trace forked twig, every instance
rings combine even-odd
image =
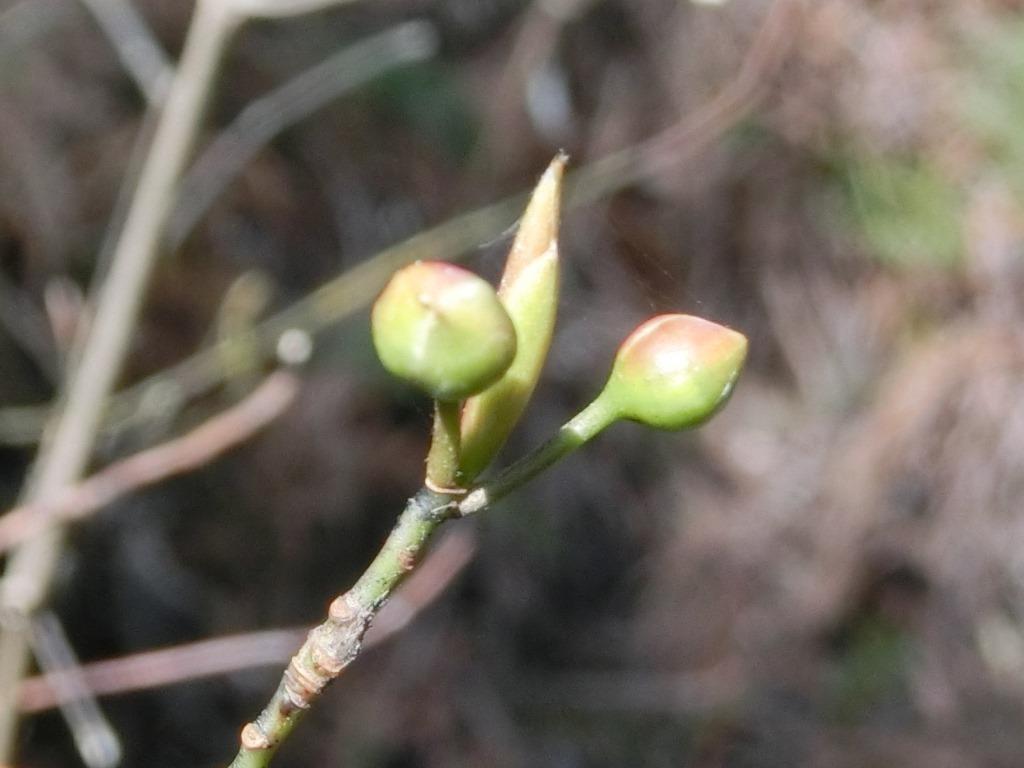
[[[582,411],[545,445],[504,470],[494,480],[463,495],[434,491],[429,481],[406,505],[380,552],[354,585],[331,602],[326,619],[311,631],[285,669],[279,685],[259,715],[241,729],[240,748],[229,768],[267,768],[276,752],[329,684],[337,679],[359,655],[367,631],[393,591],[418,567],[430,538],[447,519],[483,511],[489,504],[522,484],[604,428],[615,415],[598,398]],[[780,15],[794,7],[788,0],[779,0],[771,7],[741,71],[737,87],[725,93],[720,103],[695,125],[695,135],[707,137],[706,124],[732,125],[739,96],[752,101],[757,97],[759,80],[748,83],[751,58],[758,67],[782,57],[766,57],[766,50],[782,40]],[[662,135],[642,147],[642,157],[614,157],[615,162],[631,161],[635,164],[620,167],[608,162],[619,176],[643,171],[641,161],[655,162],[649,153],[663,151]],[[674,142],[665,140],[670,149]]]

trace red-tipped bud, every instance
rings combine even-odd
[[[372,335],[380,361],[392,373],[419,386],[438,401],[460,400],[483,390],[502,376],[513,360],[516,350],[516,334],[512,322],[493,288],[485,281],[467,270],[443,262],[417,262],[395,273],[372,309]]]
[[[697,426],[711,417],[727,401],[744,362],[748,344],[745,336],[728,328],[696,317],[684,315],[662,315],[649,320],[636,329],[620,346],[609,381],[598,399],[620,418],[632,420],[660,429],[679,430]]]

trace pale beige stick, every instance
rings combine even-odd
[[[123,753],[120,739],[81,676],[77,660],[59,620],[52,612],[43,610],[32,617],[31,643],[35,658],[43,671],[59,680],[62,713],[72,735],[81,760],[89,768],[117,768]]]
[[[193,470],[206,464],[250,437],[281,415],[294,400],[298,389],[298,378],[289,372],[279,371],[271,375],[243,400],[181,436],[118,461],[48,499],[15,507],[0,518],[0,552],[4,552],[56,522],[67,522],[84,519],[122,496],[172,476]]]
[[[61,388],[61,402],[44,438],[22,497],[29,502],[45,502],[60,495],[64,487],[78,481],[88,462],[104,412],[104,406],[121,370],[159,247],[164,223],[173,203],[176,186],[198,133],[199,125],[228,42],[241,20],[217,0],[198,0],[178,69],[170,89],[108,272],[97,295],[95,316],[87,329],[81,329],[67,380]],[[0,586],[0,762],[12,760],[16,740],[17,712],[13,696],[29,665],[29,618],[45,601],[58,565],[62,543],[60,529],[54,526],[20,545],[9,558]]]
[[[94,18],[112,45],[122,65],[151,106],[159,106],[163,101],[175,68],[139,12],[129,0],[80,0]]]
[[[234,635],[135,654],[119,658],[81,665],[75,672],[94,695],[118,694],[164,686],[266,666],[277,667],[289,659],[309,631],[307,626]],[[370,648],[381,644],[402,630],[449,586],[471,560],[477,549],[475,534],[470,527],[456,527],[435,546],[424,562],[384,607],[367,635],[365,647]],[[19,707],[24,714],[40,712],[60,706],[66,693],[59,673],[51,676],[41,675],[23,681],[19,690]]]

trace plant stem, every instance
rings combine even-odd
[[[433,433],[432,441],[427,460],[426,485],[438,492],[454,492],[458,487],[458,471],[460,460],[461,404],[457,401],[435,401]]]
[[[312,630],[303,645],[290,662],[274,695],[259,716],[242,729],[240,750],[229,768],[266,768],[278,748],[326,686],[340,675],[359,653],[367,629],[392,591],[420,560],[429,537],[442,522],[454,516],[475,513],[522,485],[566,455],[589,441],[617,418],[616,412],[599,397],[559,430],[555,437],[533,453],[511,466],[494,480],[470,493],[461,504],[455,505],[452,496],[425,488],[411,499],[378,555],[352,588],[331,603],[327,620]],[[439,444],[438,434],[452,428],[458,436],[458,407],[446,408],[437,405],[434,446]],[[453,410],[456,417],[452,425],[439,430],[437,424],[446,425]]]
[[[559,430],[554,437],[533,452],[503,470],[497,477],[470,491],[458,505],[458,514],[464,516],[478,512],[515,490],[549,467],[593,438],[618,418],[618,414],[599,396]]]
[[[257,718],[242,729],[241,748],[229,768],[266,768],[278,748],[326,686],[340,675],[360,652],[365,632],[392,591],[417,564],[431,535],[452,511],[450,497],[424,489],[410,500],[378,555],[352,588],[331,603],[327,619],[311,631],[303,645],[290,662],[273,697]]]
[[[196,137],[199,124],[224,50],[239,19],[217,1],[199,0],[179,67],[172,86],[109,272],[99,293],[94,323],[77,345],[78,354],[63,395],[59,414],[44,442],[28,483],[25,500],[30,503],[45,502],[81,476],[91,453],[106,401],[119,374],[174,197],[175,189]],[[11,557],[0,591],[0,765],[11,762],[18,713],[13,698],[28,662],[27,617],[42,603],[48,591],[59,559],[62,540],[61,530],[53,528],[25,543]]]

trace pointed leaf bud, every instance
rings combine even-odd
[[[679,430],[696,426],[706,421],[727,401],[745,360],[748,342],[744,335],[725,327],[700,318],[684,315],[660,315],[642,324],[621,345],[608,382],[598,399],[621,418],[636,421],[658,429]]]
[[[443,262],[415,262],[395,274],[374,305],[371,318],[373,340],[381,363],[392,373],[419,386],[438,401],[460,400],[481,391],[502,376],[512,362],[516,349],[516,333],[511,320],[494,290],[486,281],[465,269]]]
[[[567,159],[564,154],[558,154],[538,183],[522,219],[508,259],[498,292],[516,328],[518,347],[514,362],[501,379],[479,395],[467,401],[463,412],[461,472],[463,481],[470,481],[483,470],[505,442],[524,410],[537,384],[550,344],[556,317],[559,285],[558,234],[563,173]]]

